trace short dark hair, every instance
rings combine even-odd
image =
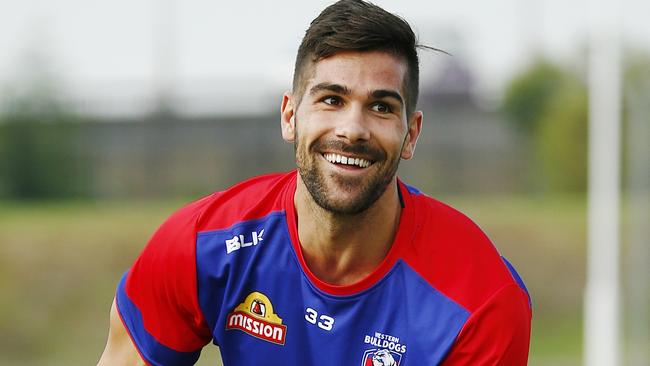
[[[402,18],[366,1],[358,0],[341,0],[324,9],[311,23],[299,47],[295,65],[293,81],[293,91],[300,100],[306,86],[306,71],[313,63],[341,52],[348,51],[384,51],[404,59],[407,63],[407,74],[404,81],[405,107],[408,115],[415,110],[419,89],[419,69],[418,48],[432,48],[419,45],[416,36],[408,23]]]

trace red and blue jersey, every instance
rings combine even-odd
[[[336,286],[323,282],[313,275],[305,263],[297,233],[297,219],[293,203],[297,175],[296,171],[254,178],[199,200],[177,211],[158,229],[132,267],[119,282],[116,299],[119,314],[141,357],[150,365],[191,365],[198,359],[201,349],[211,341],[219,346],[225,366],[274,365],[349,366],[394,365],[526,365],[528,352],[531,314],[530,299],[523,283],[512,266],[503,259],[482,231],[466,216],[398,181],[403,208],[396,237],[388,254],[372,273],[351,286]]]

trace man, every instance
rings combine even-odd
[[[295,145],[297,172],[253,178],[191,204],[175,213],[159,228],[133,266],[120,281],[111,315],[111,331],[100,365],[192,365],[203,347],[211,340],[220,347],[225,366],[252,365],[526,365],[528,350],[531,312],[528,294],[513,268],[503,260],[481,230],[465,216],[397,180],[396,171],[400,160],[412,158],[422,124],[422,113],[415,110],[418,91],[418,44],[408,23],[368,2],[343,0],[325,9],[311,24],[298,51],[292,91],[285,94],[281,106],[282,137]]]

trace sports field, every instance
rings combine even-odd
[[[116,282],[135,258],[148,238],[159,223],[184,201],[67,202],[63,203],[22,203],[0,202],[0,341],[0,365],[28,366],[83,365],[95,364],[104,346],[108,323],[108,313]],[[585,219],[585,201],[579,197],[534,198],[500,197],[481,198],[461,197],[445,197],[445,201],[469,214],[488,233],[502,253],[517,267],[533,296],[534,318],[530,365],[580,365],[581,341],[581,301],[584,279]],[[213,349],[205,352],[199,365],[216,365],[217,352]]]

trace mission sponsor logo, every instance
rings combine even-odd
[[[226,330],[231,330],[236,329],[263,340],[280,345],[284,345],[286,337],[287,327],[282,324],[282,320],[274,311],[272,303],[267,296],[259,292],[253,292],[247,296],[245,300],[240,304],[228,315],[226,323]]]
[[[372,335],[366,335],[364,338],[364,343],[376,347],[371,349],[366,350],[363,355],[361,366],[399,366],[403,355],[406,351],[406,345],[401,343],[399,338],[394,336],[378,332],[376,332]]]

